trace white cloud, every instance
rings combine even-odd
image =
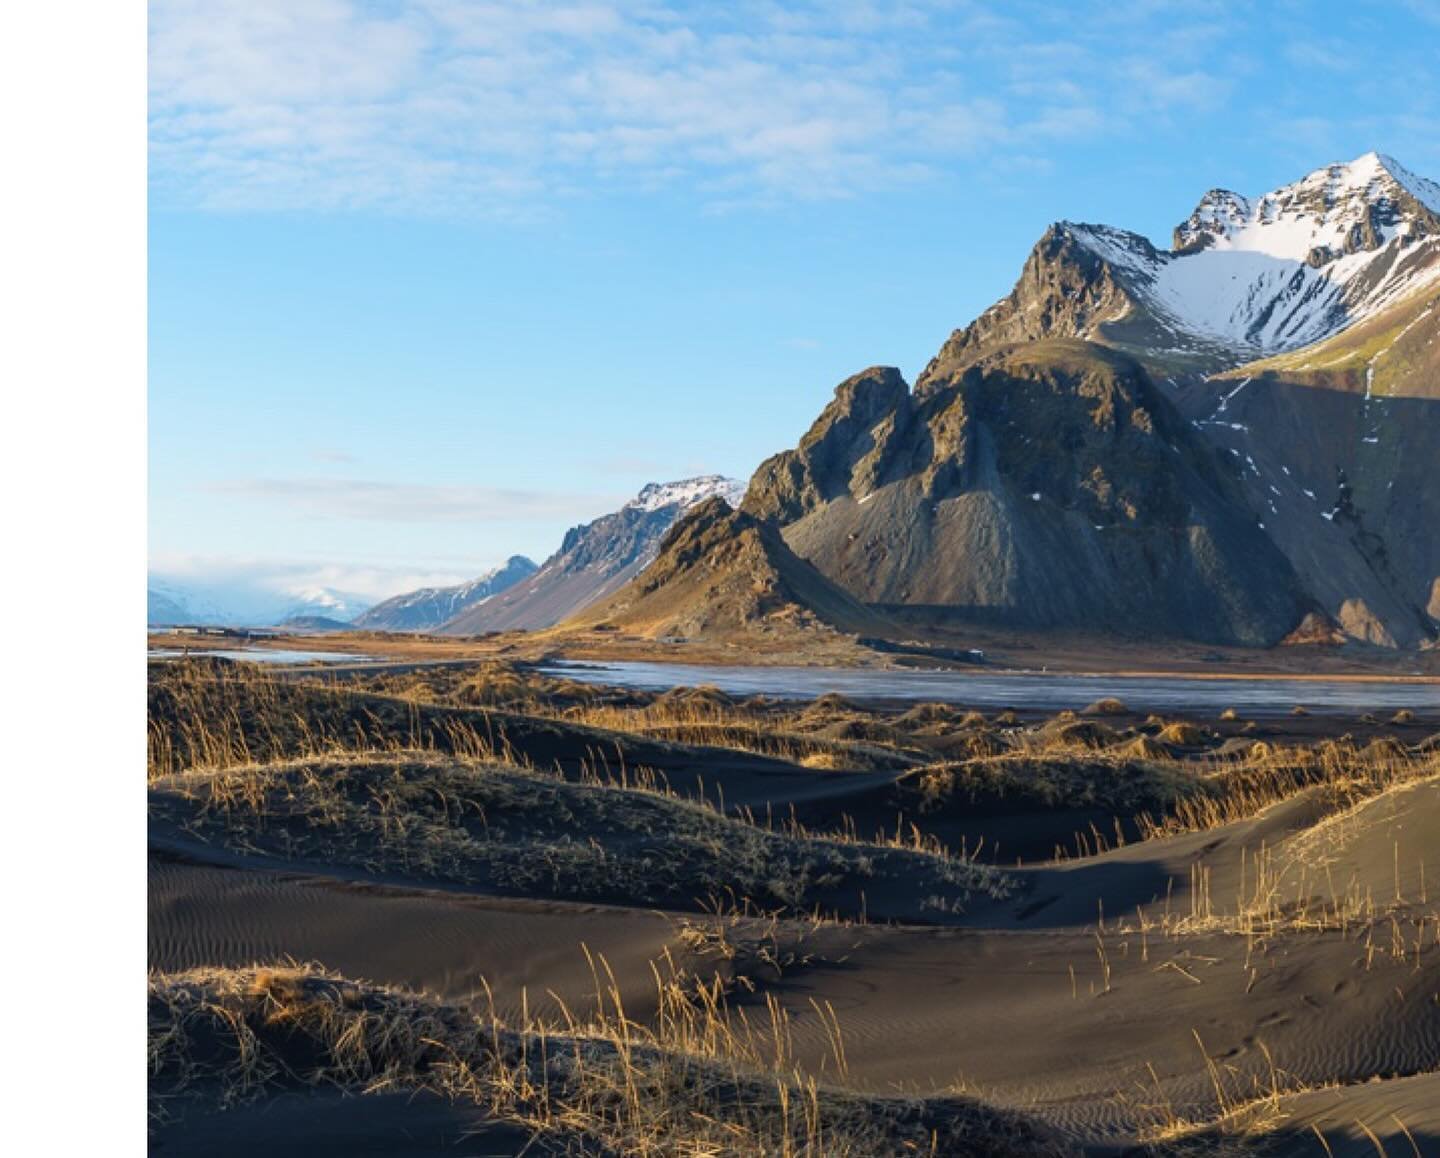
[[[1346,67],[1366,78],[1367,106],[1394,118],[1430,114],[1424,66],[1385,67],[1399,46],[1336,25],[1319,35],[1282,8],[1236,5],[1223,16],[1170,0],[1116,0],[1077,16],[1073,6],[1030,0],[912,0],[898,3],[746,0],[724,5],[675,0],[556,3],[478,0],[151,0],[151,174],[156,204],[217,209],[368,208],[399,212],[535,219],[571,198],[680,187],[707,209],[798,199],[831,198],[1019,164],[1043,168],[1064,145],[1120,140],[1135,144],[1216,114],[1235,113],[1237,129],[1272,147],[1288,145],[1279,123],[1298,108],[1275,108],[1257,125],[1237,106],[1257,82],[1287,92],[1292,77]],[[1433,0],[1407,0],[1399,24],[1435,18]],[[1326,113],[1341,128],[1357,113],[1349,103]]]
[[[1206,40],[1163,9],[1098,29],[1042,11],[1044,31],[1031,32],[1001,4],[932,2],[774,5],[761,0],[726,6],[652,2],[556,5],[497,0],[399,0],[382,8],[351,0],[153,0],[151,20],[152,179],[159,202],[218,208],[367,206],[417,212],[543,213],[550,199],[589,191],[686,183],[706,202],[833,197],[926,179],[947,166],[983,155],[1029,154],[1038,143],[1093,138],[1146,114],[1134,93],[1156,35],[1187,47]],[[1193,66],[1174,75],[1143,77],[1161,105],[1224,98],[1223,82]]]
[[[150,559],[148,573],[150,587],[179,598],[197,617],[252,623],[271,622],[297,609],[298,605],[324,603],[336,596],[342,613],[353,614],[390,596],[422,587],[452,585],[463,582],[503,562],[504,556],[477,558],[457,567],[401,565],[364,562],[339,563],[238,556],[161,553]]]

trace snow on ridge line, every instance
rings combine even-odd
[[[635,498],[625,504],[625,508],[649,512],[677,505],[686,509],[715,496],[723,497],[733,508],[743,499],[747,486],[745,482],[720,475],[706,475],[664,483],[651,483],[646,485]]]
[[[1350,248],[1357,227],[1375,228],[1382,244],[1411,233],[1412,222],[1374,211],[1394,203],[1396,193],[1408,194],[1431,212],[1440,212],[1440,186],[1407,170],[1391,158],[1372,152],[1350,162],[1327,165],[1293,182],[1253,199],[1225,190],[1213,190],[1206,194],[1191,217],[1174,231],[1177,246],[1203,245],[1255,251],[1295,261],[1335,259]]]
[[[1440,214],[1440,183],[1415,173],[1387,154],[1374,153],[1378,163],[1404,188],[1429,209]]]
[[[1108,226],[1059,222],[1056,227],[1112,267],[1128,290],[1169,325],[1194,337],[1220,341],[1247,357],[1285,352],[1324,340],[1440,278],[1440,234],[1423,210],[1440,213],[1440,185],[1412,173],[1387,156],[1371,153],[1350,163],[1325,167],[1256,200],[1225,190],[1211,190],[1175,234],[1176,250],[1158,250],[1141,235]],[[1424,210],[1400,209],[1396,192],[1408,193]]]

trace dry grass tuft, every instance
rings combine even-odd
[[[1016,753],[949,763],[938,763],[911,775],[921,798],[921,811],[932,811],[955,799],[971,806],[1004,802],[1010,808],[1074,809],[1103,807],[1118,816],[1152,811],[1165,813],[1192,794],[1208,792],[1205,782],[1173,765],[1134,759],[1118,751],[1090,752],[1083,757],[1073,754]]]
[[[1151,761],[1158,761],[1168,759],[1170,754],[1169,749],[1154,739],[1148,736],[1140,735],[1120,750],[1123,755],[1133,759]]]
[[[1179,798],[1163,818],[1140,817],[1143,831],[1150,837],[1209,830],[1257,815],[1274,805],[1309,791],[1323,814],[1342,811],[1398,786],[1440,774],[1440,753],[1415,753],[1392,741],[1357,749],[1353,743],[1328,742],[1309,748],[1290,748],[1255,742],[1244,757],[1227,763],[1217,762],[1207,779],[1208,791]]]
[[[1184,747],[1197,747],[1204,744],[1208,737],[1206,731],[1200,727],[1187,721],[1171,721],[1163,724],[1159,729],[1158,738],[1162,742]]]

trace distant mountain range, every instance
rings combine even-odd
[[[650,483],[618,511],[568,531],[559,550],[539,566],[524,556],[512,556],[504,565],[460,586],[419,589],[397,595],[357,615],[352,624],[357,628],[401,632],[430,632],[462,636],[502,630],[547,628],[571,616],[625,584],[654,558],[661,539],[682,513],[716,494],[738,503],[745,490],[743,482],[709,474],[667,483]]]
[[[458,614],[438,629],[444,634],[467,635],[499,630],[547,628],[574,615],[625,585],[654,559],[662,539],[684,512],[711,498],[720,497],[738,504],[745,484],[715,474],[661,484],[651,484],[617,511],[567,532],[559,550],[544,562],[538,571],[504,591]]]
[[[463,584],[415,589],[366,607],[363,601],[318,588],[295,597],[256,599],[253,593],[188,589],[178,584],[151,581],[148,616],[151,625],[186,623],[274,625],[306,631],[338,630],[345,627],[396,632],[436,632],[463,635],[510,629],[537,629],[552,626],[618,589],[654,559],[661,540],[684,512],[717,495],[738,506],[746,484],[718,475],[707,475],[647,485],[619,510],[567,532],[559,550],[540,567],[524,556],[511,556],[506,563]]]
[[[508,589],[537,571],[537,565],[527,557],[516,555],[509,558],[503,566],[491,570],[464,584],[447,587],[427,587],[395,596],[368,609],[354,619],[354,626],[367,629],[390,631],[427,632],[435,629],[469,609]]]
[[[809,597],[796,587],[781,601],[730,599],[740,565],[758,590],[776,589],[774,573],[790,566],[771,538],[765,551],[729,562],[717,584],[695,582],[695,544],[772,525],[793,554],[875,613],[1042,630],[1059,628],[1252,646],[1280,643],[1308,616],[1307,638],[1319,622],[1347,638],[1388,646],[1431,646],[1440,622],[1440,186],[1374,153],[1324,168],[1258,199],[1213,189],[1176,230],[1170,251],[1112,227],[1058,222],[1036,244],[1012,293],[951,336],[911,389],[896,369],[877,366],[845,380],[799,445],[761,464],[742,503],[743,529],[723,507],[705,505],[672,536],[649,571],[600,607],[617,626],[723,624],[725,633],[793,621]]]
[[[319,585],[286,592],[259,590],[253,585],[238,583],[213,585],[151,576],[147,584],[147,623],[152,626],[184,624],[255,626],[274,626],[289,620],[310,617],[321,617],[344,624],[365,609],[369,600]]]

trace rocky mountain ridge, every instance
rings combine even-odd
[[[987,348],[1048,337],[1079,337],[1124,349],[1160,372],[1215,372],[1322,341],[1440,281],[1440,187],[1373,152],[1346,164],[1329,165],[1255,200],[1224,190],[1211,190],[1174,233],[1172,250],[1161,250],[1140,234],[1109,226],[1059,222],[1049,228],[1033,250],[1012,293],[950,338],[916,385],[958,368]]]
[[[1036,629],[1085,627],[1128,635],[1187,636],[1217,643],[1270,644],[1284,636],[1303,613],[1302,596],[1289,565],[1245,506],[1238,478],[1157,389],[1141,365],[1124,353],[1070,338],[1008,347],[912,394],[892,368],[874,368],[847,380],[796,449],[761,464],[742,509],[782,527],[790,547],[867,605],[919,607],[993,624]]]
[[[737,502],[744,489],[744,483],[718,475],[707,475],[661,484],[649,484],[618,510],[567,532],[559,549],[534,573],[504,591],[456,615],[438,628],[443,634],[468,635],[491,631],[521,629],[532,630],[548,628],[613,593],[641,572],[655,557],[663,538],[684,512],[713,497],[728,497]]]
[[[526,556],[514,555],[501,566],[493,569],[464,584],[444,587],[426,587],[392,597],[368,609],[354,620],[354,626],[371,630],[423,632],[433,630],[467,609],[508,589],[537,571],[537,565]]]
[[[857,600],[791,551],[774,525],[731,508],[724,497],[715,496],[691,507],[666,535],[651,566],[613,596],[591,607],[573,621],[577,625],[601,625],[648,637],[672,640],[829,634],[883,635],[897,630],[881,614]]]

